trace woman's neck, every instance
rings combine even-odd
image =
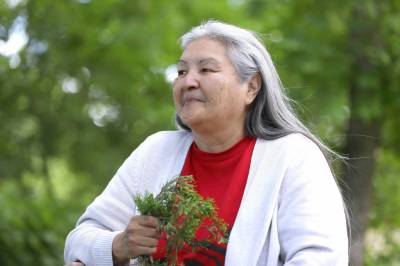
[[[192,129],[194,141],[200,150],[211,153],[217,153],[225,151],[232,147],[242,139],[245,137],[245,133],[244,128],[232,131],[233,130],[226,130],[210,133],[199,133]]]

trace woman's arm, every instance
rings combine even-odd
[[[148,254],[152,249],[152,242],[147,239],[137,240],[141,233],[149,235],[141,230],[137,231],[131,223],[138,220],[131,219],[137,215],[133,198],[137,193],[141,193],[145,190],[156,193],[164,178],[174,176],[180,171],[188,149],[192,141],[191,134],[184,132],[160,132],[148,137],[126,160],[101,194],[89,206],[78,222],[76,227],[67,237],[64,254],[65,262],[81,261],[87,266],[111,266],[113,262],[113,244],[118,250],[114,249],[116,257],[121,257],[118,247],[122,247],[120,239],[127,239],[134,243],[128,243],[130,253],[125,253],[132,258],[136,254]],[[140,246],[146,249],[145,253],[137,253],[133,248],[139,241]],[[157,238],[154,232],[150,234],[150,238]],[[129,230],[129,237],[122,238]]]
[[[348,265],[348,243],[346,221],[343,201],[340,192],[327,163],[323,155],[316,145],[309,143],[311,145],[304,145],[301,154],[288,170],[283,182],[280,194],[280,199],[278,213],[278,221],[279,239],[281,247],[281,257],[285,266],[304,265],[324,265],[331,266]]]

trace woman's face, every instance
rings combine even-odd
[[[220,42],[207,38],[201,38],[190,43],[183,52],[178,64],[178,76],[173,85],[173,94],[175,106],[178,114],[182,121],[194,131],[211,130],[216,130],[230,128],[244,128],[244,123],[246,112],[246,106],[249,105],[254,98],[249,91],[249,86],[248,82],[241,82],[236,72],[234,67],[227,56],[225,47]]]

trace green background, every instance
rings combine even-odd
[[[400,86],[400,0],[335,1],[247,0],[216,1],[108,0],[56,0],[0,0],[0,265],[62,265],[64,239],[86,207],[104,187],[123,161],[146,136],[160,130],[174,129],[171,87],[166,78],[166,69],[177,61],[181,52],[177,40],[185,31],[207,19],[218,19],[260,32],[271,54],[288,93],[297,101],[296,108],[302,118],[329,146],[346,155],[355,150],[367,151],[366,156],[374,167],[367,173],[356,176],[361,184],[371,184],[359,194],[345,193],[349,206],[365,206],[361,219],[368,227],[352,233],[361,235],[365,246],[364,265],[393,265],[400,263]],[[351,125],[357,129],[352,136],[364,140],[356,147],[348,145]],[[344,186],[353,188],[346,178],[346,171],[339,165],[337,174]],[[11,42],[13,35],[24,37],[20,49]]]

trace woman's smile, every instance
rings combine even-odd
[[[188,94],[184,94],[183,97],[183,106],[184,106],[190,103],[196,103],[201,102],[199,103],[205,102],[205,101],[204,97],[203,97],[199,95]]]

